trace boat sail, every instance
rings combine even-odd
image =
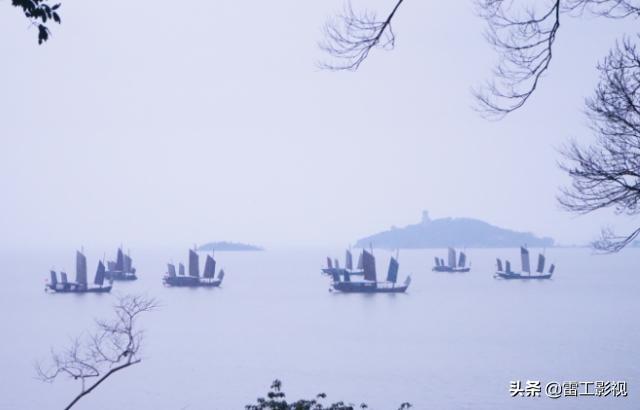
[[[493,277],[505,279],[521,279],[525,280],[532,279],[540,280],[541,279],[550,279],[554,273],[555,267],[554,263],[550,267],[548,273],[544,274],[546,259],[543,254],[539,254],[535,273],[532,274],[530,266],[530,255],[529,250],[524,246],[520,246],[521,266],[521,272],[512,272],[510,261],[506,260],[504,266],[504,271],[502,262],[500,258],[496,258],[497,270]]]
[[[105,272],[105,277],[112,280],[137,280],[136,270],[133,266],[133,262],[129,253],[124,254],[122,247],[119,247],[116,256],[116,261],[107,261],[107,269]]]
[[[464,251],[460,252],[458,257],[456,257],[456,250],[450,246],[448,249],[447,261],[447,265],[443,258],[434,257],[435,264],[432,269],[433,271],[438,272],[461,273],[465,273],[470,271],[470,265],[468,266],[466,265],[467,257]]]
[[[49,290],[58,293],[101,293],[110,292],[112,288],[111,284],[104,286],[105,278],[105,267],[102,261],[99,261],[93,283],[95,286],[91,287],[88,285],[87,272],[87,264],[86,257],[81,251],[76,251],[76,271],[75,282],[69,282],[65,272],[60,272],[61,280],[57,281],[57,273],[53,270],[50,271],[50,279],[46,286],[45,290]]]
[[[387,275],[386,281],[378,283],[377,276],[375,258],[371,252],[363,250],[361,255],[363,274],[363,281],[352,281],[349,271],[345,270],[347,274],[341,274],[337,272],[333,273],[332,290],[347,293],[400,293],[406,291],[411,281],[410,275],[408,276],[403,285],[396,286],[399,268],[399,264],[396,258],[391,258]]]
[[[348,249],[346,250],[345,263],[345,268],[348,270],[353,270],[353,259],[351,251]]]
[[[181,262],[179,265],[178,274],[176,275],[175,265],[171,263],[167,263],[167,272],[163,278],[163,283],[168,286],[185,287],[219,287],[223,281],[224,275],[224,270],[220,270],[217,277],[215,276],[216,262],[212,254],[206,256],[204,269],[202,277],[200,277],[199,264],[199,256],[196,251],[190,249],[188,263],[188,275],[185,275],[185,267]]]

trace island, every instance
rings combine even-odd
[[[229,242],[225,241],[220,241],[216,242],[211,242],[198,246],[197,251],[211,251],[213,250],[218,251],[263,251],[264,248],[257,246],[249,244]]]
[[[533,247],[554,247],[554,240],[549,237],[538,237],[529,232],[519,232],[498,227],[477,219],[467,218],[444,218],[431,220],[427,211],[423,211],[422,219],[420,223],[410,225],[401,228],[393,227],[389,230],[377,233],[357,240],[355,247],[364,248],[371,246],[386,249],[410,249],[456,247],[463,248],[485,248],[518,247],[522,245]]]

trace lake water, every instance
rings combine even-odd
[[[546,256],[558,265],[553,280],[536,282],[503,281],[492,278],[495,255],[508,256],[518,267],[518,249],[468,250],[473,272],[466,274],[431,273],[433,255],[445,256],[444,250],[404,251],[400,252],[400,281],[410,272],[413,280],[407,294],[387,295],[336,294],[328,292],[329,280],[318,273],[328,253],[343,260],[343,250],[316,250],[248,252],[218,252],[215,257],[227,273],[222,289],[165,288],[161,282],[166,260],[186,260],[186,250],[144,252],[131,250],[140,278],[137,282],[115,284],[114,293],[145,293],[160,300],[163,307],[140,320],[146,332],[142,363],[120,373],[78,403],[77,409],[187,409],[191,410],[240,409],[266,392],[273,378],[281,378],[289,398],[307,398],[324,391],[330,399],[369,404],[371,409],[392,410],[405,400],[419,409],[640,409],[640,249],[628,249],[616,255],[598,256],[585,249],[547,249]],[[2,343],[0,351],[0,409],[62,409],[80,388],[77,383],[61,380],[49,385],[35,379],[34,361],[46,358],[51,347],[65,346],[70,338],[92,328],[93,318],[108,317],[116,295],[82,295],[46,294],[43,289],[50,266],[65,267],[72,274],[74,251],[63,253],[2,254],[4,286],[0,287]],[[629,397],[534,398],[509,397],[510,380],[571,381],[619,380],[628,382]],[[389,252],[375,251],[379,272],[386,273]],[[91,278],[100,254],[87,252]]]

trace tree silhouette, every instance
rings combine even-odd
[[[43,381],[52,382],[60,376],[65,376],[81,382],[81,392],[66,406],[65,410],[72,408],[79,400],[90,393],[109,377],[121,370],[141,362],[139,354],[142,346],[143,332],[138,328],[137,321],[140,314],[154,310],[158,305],[154,299],[131,295],[120,297],[114,308],[116,318],[111,321],[97,320],[98,330],[83,341],[79,338],[72,341],[71,345],[60,352],[52,351],[49,365],[45,368],[39,362],[36,366],[37,375]],[[86,385],[89,380],[95,380],[92,384]]]
[[[307,400],[303,399],[290,403],[286,401],[286,395],[282,389],[282,382],[276,379],[273,382],[270,390],[265,397],[258,398],[256,404],[250,404],[245,406],[245,410],[345,410],[366,409],[369,407],[364,403],[357,405],[350,403],[345,403],[341,401],[327,405],[322,403],[327,396],[323,393],[318,394],[316,398]],[[406,402],[401,404],[398,410],[408,410],[413,406]]]
[[[12,0],[12,5],[15,7],[21,8],[25,16],[33,26],[37,27],[38,33],[38,43],[41,44],[48,40],[51,34],[47,24],[52,21],[61,24],[61,19],[57,11],[61,5],[60,3],[49,5],[48,0]]]
[[[596,137],[595,145],[583,147],[573,140],[562,152],[566,160],[559,165],[572,177],[572,186],[564,188],[558,199],[562,206],[569,211],[580,213],[586,213],[605,208],[613,208],[616,212],[631,215],[640,215],[640,96],[637,92],[640,88],[640,55],[636,46],[628,37],[612,49],[610,53],[598,67],[600,74],[600,82],[593,97],[586,100],[587,114]],[[634,240],[640,233],[640,227],[623,236],[618,236],[610,229],[603,229],[601,238],[594,242],[594,247],[600,251],[614,252],[623,248]]]

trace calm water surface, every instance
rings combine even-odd
[[[142,319],[146,334],[143,362],[117,375],[79,403],[77,409],[241,409],[267,390],[273,378],[281,379],[290,398],[310,397],[324,391],[330,399],[369,403],[372,409],[391,410],[408,400],[418,409],[640,409],[640,249],[630,249],[614,256],[595,256],[585,249],[549,249],[545,254],[558,266],[553,280],[536,283],[494,280],[491,275],[496,254],[518,261],[518,250],[471,250],[467,250],[473,267],[469,274],[437,274],[430,271],[433,255],[446,256],[443,250],[403,251],[400,255],[401,281],[410,272],[414,281],[406,295],[341,295],[328,292],[329,279],[318,274],[327,252],[343,258],[343,251],[274,251],[242,253],[218,252],[216,258],[227,274],[222,289],[179,289],[162,287],[161,280],[166,260],[186,260],[186,250],[132,252],[141,279],[134,283],[115,283],[115,293],[144,293],[158,298],[164,307]],[[48,385],[35,379],[34,362],[47,357],[50,348],[67,344],[70,338],[92,328],[93,318],[109,316],[115,295],[47,295],[43,290],[48,270],[52,265],[72,271],[74,251],[63,253],[1,254],[5,286],[0,287],[2,343],[0,351],[0,409],[61,409],[80,388],[76,383],[61,381]],[[511,379],[549,381],[627,380],[629,387],[629,398],[510,398],[508,390]],[[376,251],[379,272],[386,272],[389,252]],[[102,254],[87,252],[91,273]]]

